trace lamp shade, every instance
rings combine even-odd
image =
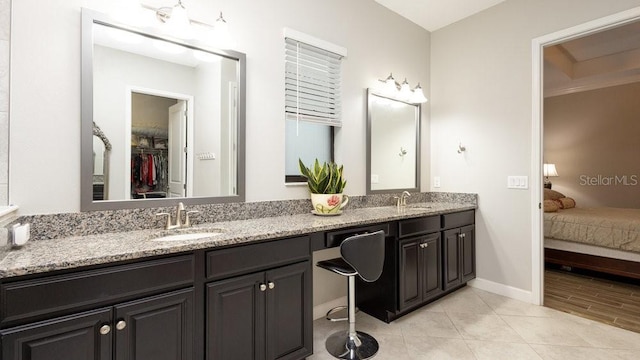
[[[555,177],[559,176],[557,172],[555,164],[543,164],[543,175],[547,177]]]

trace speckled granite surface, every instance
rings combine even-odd
[[[149,229],[160,229],[166,221],[162,218],[157,218],[154,214],[162,212],[175,213],[174,207],[164,207],[162,208],[128,209],[109,211],[95,211],[89,212],[23,216],[19,217],[16,222],[31,223],[31,240],[37,240],[55,239],[73,236],[83,236],[114,232],[120,232]],[[200,212],[192,217],[195,224],[202,223],[251,219],[308,213],[311,206],[309,199],[221,204],[191,205],[187,206],[187,210],[196,210]],[[408,203],[437,202],[477,204],[477,195],[461,193],[433,193],[413,193],[408,199]],[[395,204],[393,197],[399,194],[378,194],[366,196],[351,196],[347,209],[357,209],[370,207],[391,206]]]
[[[107,231],[112,228],[123,229],[119,222],[120,214],[111,214],[103,212],[99,215],[87,216],[78,216],[75,223],[81,234],[56,236],[55,240],[29,242],[20,249],[9,250],[5,247],[0,252],[0,277],[4,278],[50,271],[181,252],[199,249],[212,248],[282,237],[293,236],[357,225],[362,225],[406,218],[440,214],[477,208],[476,196],[472,195],[473,202],[424,202],[416,205],[412,200],[407,210],[399,213],[395,206],[366,207],[362,206],[386,199],[352,199],[353,203],[339,216],[315,216],[310,213],[308,200],[295,201],[288,210],[300,208],[297,213],[291,213],[284,210],[279,216],[259,216],[272,209],[269,203],[258,203],[265,207],[239,204],[232,208],[239,211],[234,213],[235,220],[227,217],[230,212],[229,206],[224,206],[226,211],[218,210],[200,209],[196,206],[190,207],[203,211],[203,217],[217,219],[194,226],[206,231],[213,229],[220,229],[221,233],[212,237],[195,240],[166,242],[154,241],[153,239],[167,234],[160,224],[154,222],[147,228],[139,226],[139,230]],[[144,210],[129,210],[138,216]],[[75,214],[61,214],[72,219]],[[423,199],[421,194],[411,200]],[[96,233],[95,227],[106,231]],[[33,216],[32,225],[39,219]],[[54,220],[49,226],[58,226]],[[410,209],[418,205],[421,209]],[[151,214],[160,210],[152,209]],[[20,221],[26,222],[23,216]]]

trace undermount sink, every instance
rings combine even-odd
[[[151,238],[152,241],[185,241],[202,239],[207,238],[211,238],[220,235],[225,231],[223,229],[211,227],[190,227],[188,228],[184,228],[168,230],[164,230],[159,234],[155,237]]]
[[[408,206],[404,209],[407,210],[422,211],[426,211],[431,210],[431,207],[429,206]]]

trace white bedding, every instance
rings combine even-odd
[[[571,208],[552,213],[544,213],[544,237],[559,240],[571,241],[626,251],[640,252],[640,209],[604,208]]]

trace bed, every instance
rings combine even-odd
[[[640,279],[640,209],[603,208],[583,208],[578,207],[544,213],[545,261],[550,263],[587,269]]]

